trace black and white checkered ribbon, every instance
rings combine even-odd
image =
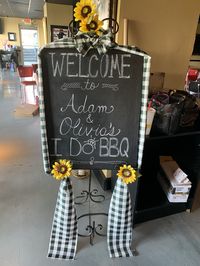
[[[106,53],[109,48],[116,46],[116,45],[113,40],[113,36],[111,32],[109,31],[104,31],[102,35],[103,36],[97,36],[96,34],[84,33],[79,32],[75,37],[74,39],[75,41],[75,46],[76,48],[81,54],[86,55],[89,50],[93,48],[96,48],[99,54]]]
[[[73,195],[72,186],[70,178],[62,180],[60,186],[58,194],[56,206],[53,221],[51,235],[49,244],[48,257],[56,259],[60,259],[73,260],[75,257],[77,245],[78,236],[77,219]]]
[[[118,177],[112,196],[110,203],[109,211],[108,216],[107,239],[109,254],[111,258],[118,257],[128,257],[133,256],[131,249],[132,241],[132,210],[131,199],[127,184],[124,184]]]

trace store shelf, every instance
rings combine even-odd
[[[200,131],[185,133],[169,136],[155,136],[147,137],[145,142],[142,167],[141,171],[143,176],[139,179],[137,193],[136,205],[134,217],[134,223],[139,223],[177,213],[192,209],[193,203],[196,197],[200,196],[196,192],[198,186],[200,181]],[[192,186],[188,200],[186,203],[170,203],[167,198],[157,179],[157,175],[160,167],[159,161],[159,157],[164,155],[165,156],[172,156],[177,162],[183,171],[187,173],[189,178],[192,183]]]

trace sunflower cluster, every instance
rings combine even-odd
[[[70,161],[68,160],[62,159],[64,160],[59,160],[59,162],[55,162],[53,166],[53,168],[51,172],[51,173],[55,179],[60,180],[62,180],[70,176],[71,174],[72,169],[72,165]]]
[[[80,25],[79,30],[82,32],[86,33],[90,32],[95,33],[98,35],[100,35],[101,30],[103,23],[100,19],[99,21],[98,15],[96,10],[96,6],[93,2],[92,0],[80,0],[76,5],[76,6],[74,9],[74,13],[75,21],[79,21]]]

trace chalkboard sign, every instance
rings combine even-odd
[[[137,167],[138,148],[142,90],[143,68],[144,58],[139,55],[122,51],[119,49],[111,49],[105,54],[99,54],[96,49],[92,49],[84,56],[74,48],[44,48],[40,53],[42,74],[46,125],[47,140],[50,164],[59,159],[65,158],[73,161],[73,168],[86,169],[114,169],[119,165],[126,163],[131,165]]]

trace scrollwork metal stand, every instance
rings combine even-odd
[[[92,176],[91,171],[93,170],[90,170],[89,177],[89,181],[88,190],[89,191],[85,190],[82,191],[80,196],[75,197],[75,204],[80,205],[81,205],[88,201],[89,205],[89,209],[88,213],[84,214],[79,216],[78,219],[79,220],[85,217],[88,217],[88,224],[85,229],[87,232],[87,234],[79,234],[80,237],[89,237],[90,241],[90,244],[93,245],[93,240],[95,236],[95,235],[102,236],[102,237],[107,235],[100,232],[104,229],[102,228],[104,228],[102,224],[98,223],[97,225],[95,220],[92,220],[92,217],[97,216],[108,216],[108,214],[106,213],[94,212],[96,213],[91,212],[91,201],[96,203],[100,203],[104,201],[105,200],[105,196],[100,194],[98,194],[98,190],[96,189],[91,190],[91,180]]]
[[[91,190],[91,171],[90,169],[89,177],[89,181],[88,192],[87,190],[83,190],[81,193],[81,195],[76,197],[75,200],[75,204],[80,205],[84,204],[88,199],[94,202],[99,203],[103,202],[105,200],[105,196],[100,194],[98,194],[98,190],[96,189]]]

